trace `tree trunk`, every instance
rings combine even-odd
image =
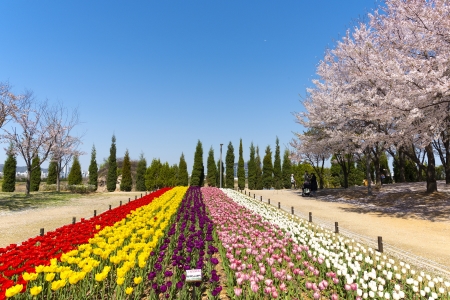
[[[26,190],[26,195],[29,195],[30,194],[31,178],[31,174],[32,168],[31,170],[31,165],[29,166],[27,166],[27,173]]]
[[[61,170],[60,161],[58,161],[57,164],[57,175],[56,190],[58,192],[60,192],[60,174]]]
[[[435,169],[435,161],[433,148],[431,143],[424,148],[427,154],[427,156],[428,164],[426,170],[427,191],[427,193],[430,193],[437,192],[436,172]]]
[[[374,155],[372,160],[373,160],[375,172],[375,183],[377,187],[380,187],[381,185],[381,178],[380,165],[380,161],[378,153],[375,155]]]
[[[402,148],[401,147],[398,154],[399,158],[399,182],[406,182],[405,173],[405,154]]]
[[[370,155],[370,151],[367,147],[366,153],[367,151],[366,158],[366,174],[367,182],[368,192],[368,196],[371,196],[372,194],[371,182],[370,169],[370,159],[369,161]]]

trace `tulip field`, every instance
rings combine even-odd
[[[416,270],[406,262],[398,261],[367,247],[235,191],[210,187],[177,187],[162,189],[89,219],[83,219],[77,223],[61,227],[42,236],[0,249],[0,299],[211,299],[450,299],[450,284],[446,279]]]

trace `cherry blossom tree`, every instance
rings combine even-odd
[[[21,110],[23,104],[27,96],[25,95],[16,95],[11,92],[11,87],[8,83],[4,83],[0,82],[0,128],[4,126],[17,112]]]

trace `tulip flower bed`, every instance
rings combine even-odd
[[[378,252],[311,224],[232,190],[221,191],[213,188],[202,188],[205,203],[217,228],[218,236],[223,245],[219,249],[223,258],[228,281],[228,294],[237,299],[266,299],[279,297],[293,299],[450,299],[449,290],[450,283],[446,282],[440,277],[432,277],[422,272],[412,270],[408,263],[398,262]]]
[[[149,282],[151,289],[148,295],[148,299],[201,299],[201,293],[206,292],[209,299],[215,298],[223,288],[219,284],[219,277],[215,269],[218,261],[214,256],[218,251],[214,244],[213,234],[214,226],[207,214],[206,208],[202,200],[202,195],[199,187],[190,187],[186,194],[178,212],[160,247],[153,253],[150,261],[151,271],[148,275]],[[202,277],[200,281],[190,283],[186,281],[186,270],[194,270],[192,269],[202,270]]]
[[[100,215],[73,225],[64,226],[53,233],[48,232],[46,236],[30,240],[20,246],[10,247],[3,251],[1,258],[1,266],[4,270],[1,277],[5,277],[5,271],[14,271],[16,274],[9,274],[8,283],[15,280],[16,284],[6,289],[4,281],[0,298],[13,297],[26,299],[31,296],[39,296],[44,299],[69,299],[104,298],[105,294],[112,295],[117,299],[124,299],[126,294],[131,294],[136,289],[143,289],[142,278],[148,272],[147,263],[150,253],[157,245],[172,215],[174,215],[187,189],[183,186],[172,189],[164,189]],[[25,266],[17,264],[17,260],[24,261]],[[45,251],[52,248],[51,256]],[[8,261],[5,257],[14,258],[14,261]],[[35,260],[30,252],[34,253]],[[23,248],[27,245],[30,249]]]

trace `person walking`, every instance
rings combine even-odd
[[[310,181],[311,191],[312,196],[315,196],[316,195],[317,187],[317,180],[315,174],[312,174]]]

